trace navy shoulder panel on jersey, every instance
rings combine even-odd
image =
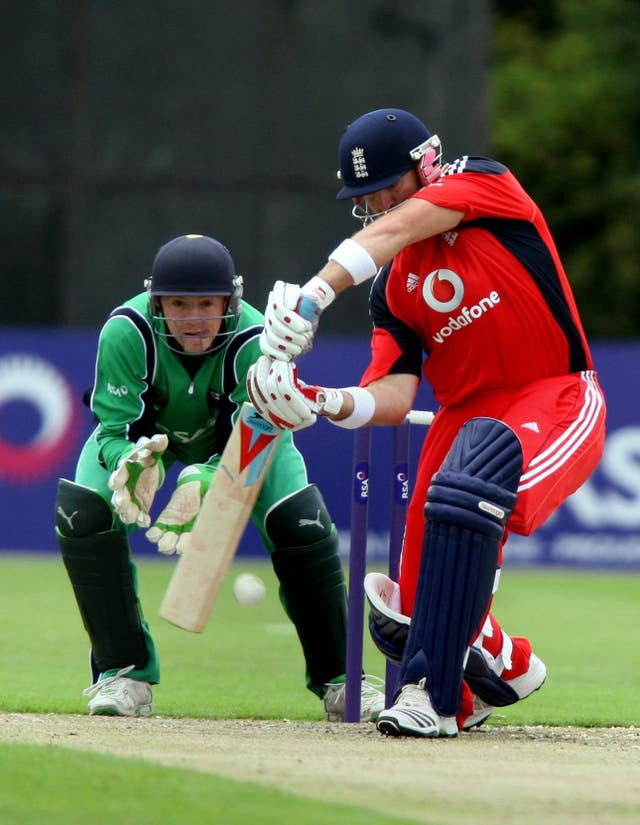
[[[392,262],[383,266],[374,280],[371,288],[369,300],[370,314],[374,327],[386,330],[392,337],[399,347],[401,354],[393,364],[390,374],[412,374],[420,377],[422,373],[423,347],[418,335],[391,312],[387,302],[387,292],[389,275],[391,270]]]
[[[588,362],[581,336],[574,322],[571,312],[561,285],[560,278],[550,251],[535,227],[530,221],[500,218],[479,218],[460,225],[462,229],[474,226],[482,228],[490,232],[505,248],[511,252],[529,273],[537,285],[551,313],[563,332],[567,341],[570,361],[569,372],[577,372],[588,369]]]
[[[139,437],[155,430],[155,423],[157,416],[157,411],[154,405],[153,381],[155,376],[157,362],[156,341],[148,320],[137,310],[131,306],[123,305],[113,310],[108,318],[119,317],[125,317],[130,320],[140,333],[145,343],[146,367],[147,371],[146,378],[147,386],[140,398],[143,404],[143,412],[140,418],[130,424],[128,436],[131,441],[136,442]]]
[[[147,379],[149,386],[153,380],[155,373],[157,359],[156,354],[156,342],[149,321],[137,310],[131,306],[123,305],[113,310],[109,315],[109,319],[116,317],[125,317],[129,319],[138,330],[145,343],[145,348],[147,371]]]
[[[263,328],[263,325],[252,325],[236,333],[226,347],[224,353],[223,380],[223,391],[226,396],[230,395],[236,387],[238,383],[238,377],[235,366],[236,358],[241,349],[252,340],[259,338]]]
[[[497,175],[506,173],[509,169],[503,164],[490,158],[464,155],[447,164],[443,172],[443,176],[445,176],[467,172],[481,173]]]

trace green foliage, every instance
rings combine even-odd
[[[520,12],[510,3],[499,3],[495,20],[493,66],[490,76],[491,101],[491,154],[509,165],[542,209],[554,235],[578,301],[588,335],[600,337],[632,337],[640,335],[640,279],[637,272],[640,251],[640,6],[636,0],[555,0],[541,16]]]

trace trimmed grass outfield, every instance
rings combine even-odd
[[[640,630],[640,575],[569,571],[526,571],[505,569],[494,606],[506,630],[513,635],[528,635],[550,672],[545,688],[522,704],[502,710],[493,723],[597,726],[632,725],[640,723]],[[227,577],[205,633],[191,634],[168,625],[156,615],[174,564],[173,559],[141,560],[139,568],[141,599],[161,656],[163,681],[154,691],[156,713],[169,716],[321,720],[321,703],[304,688],[304,665],[295,634],[280,605],[271,565],[262,562],[236,564]],[[64,567],[55,555],[18,557],[0,553],[5,628],[0,669],[0,710],[22,712],[84,713],[87,705],[81,690],[89,684],[88,645]],[[238,571],[253,570],[265,580],[268,597],[256,607],[241,607],[232,596],[232,582]],[[383,676],[384,661],[365,635],[365,671]]]
[[[494,714],[490,725],[639,726],[640,648],[639,642],[640,574],[510,570],[506,568],[495,603],[496,613],[511,634],[528,634],[550,673],[544,689],[520,704]],[[303,662],[295,634],[278,601],[276,584],[269,564],[236,564],[226,581],[208,627],[202,635],[187,634],[159,620],[157,610],[175,562],[171,559],[144,559],[139,566],[143,604],[161,654],[164,681],[153,692],[158,716],[320,721],[321,703],[304,688]],[[89,756],[52,746],[0,745],[0,823],[107,822],[126,811],[126,821],[165,823],[324,822],[339,823],[416,821],[386,817],[377,811],[331,804],[331,790],[327,789],[327,803],[310,801],[257,785],[98,754]],[[89,681],[87,662],[88,647],[64,568],[57,557],[0,555],[4,620],[0,677],[0,712],[85,714],[87,700],[80,694]],[[233,576],[246,569],[260,574],[267,584],[268,596],[258,607],[242,608],[231,596]],[[383,675],[384,662],[367,638],[364,663],[367,672]]]
[[[219,825],[282,825],[287,822],[303,825],[372,825],[372,811],[343,805],[320,803],[253,784],[176,768],[168,768],[137,760],[94,754],[88,760],[85,754],[61,749],[22,745],[6,746],[0,744],[0,821],[5,825],[70,825],[92,823],[134,823],[138,825],[199,825],[204,822]],[[409,819],[383,816],[374,820],[383,825],[408,825]]]

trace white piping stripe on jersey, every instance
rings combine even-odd
[[[529,489],[559,469],[577,451],[592,432],[597,424],[603,405],[603,397],[594,380],[594,372],[586,371],[581,374],[582,379],[588,385],[585,394],[585,402],[576,420],[549,448],[532,460],[529,470],[523,474],[518,488],[518,492]]]

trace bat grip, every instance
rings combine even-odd
[[[320,312],[319,304],[309,296],[303,295],[298,302],[297,309],[298,314],[304,318],[304,319],[313,323],[317,322]]]

